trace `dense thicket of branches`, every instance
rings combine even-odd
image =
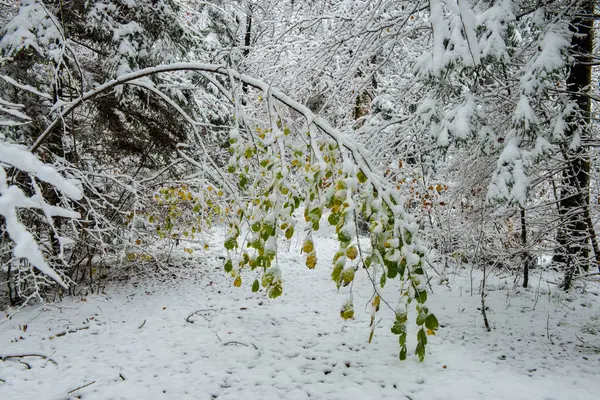
[[[175,242],[202,241],[215,224],[227,226],[225,269],[239,286],[247,270],[263,270],[262,284],[272,298],[282,293],[282,278],[275,259],[279,240],[302,234],[307,267],[315,268],[317,253],[312,235],[322,222],[334,225],[341,245],[333,263],[332,278],[339,287],[350,284],[358,267],[365,266],[381,279],[374,283],[373,313],[379,308],[378,288],[389,278],[403,281],[393,330],[400,336],[401,358],[406,357],[406,307],[412,300],[417,304],[419,332],[417,354],[423,357],[427,330],[436,330],[437,322],[425,305],[427,268],[444,280],[451,264],[493,265],[522,275],[527,287],[529,269],[548,265],[565,272],[564,289],[568,289],[579,272],[598,268],[600,257],[595,231],[598,203],[595,118],[594,1],[473,0],[377,1],[336,0],[264,1],[102,0],[98,1],[4,0],[0,4],[0,181],[2,290],[11,304],[73,291],[76,285],[97,291],[107,279],[168,269],[168,250]],[[32,160],[22,164],[9,154],[26,148],[68,180],[52,175]],[[357,249],[360,226],[370,230],[371,249]],[[308,228],[301,234],[292,213],[303,208]],[[20,248],[26,245],[44,255],[42,260],[28,257]],[[342,317],[352,317],[351,299],[342,306]]]

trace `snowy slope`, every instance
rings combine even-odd
[[[414,356],[403,362],[398,361],[397,337],[390,333],[391,312],[382,306],[380,322],[372,343],[367,345],[369,316],[370,281],[360,269],[354,286],[355,320],[343,321],[339,316],[340,307],[348,294],[346,288],[338,292],[329,278],[329,263],[337,245],[327,236],[315,241],[321,258],[315,270],[308,271],[295,245],[279,259],[285,283],[283,297],[270,301],[262,292],[252,294],[248,278],[242,288],[234,288],[216,258],[195,260],[198,270],[189,273],[189,280],[166,278],[164,283],[122,285],[109,288],[106,295],[96,295],[76,300],[66,300],[54,306],[38,306],[25,308],[12,319],[0,321],[0,356],[39,354],[47,357],[5,358],[0,364],[0,399],[295,399],[560,399],[596,399],[600,394],[600,381],[596,378],[600,365],[600,301],[593,288],[584,295],[547,294],[556,287],[533,278],[534,288],[514,290],[512,283],[493,276],[489,279],[488,314],[493,332],[485,332],[480,312],[479,275],[474,278],[474,296],[470,296],[469,270],[455,270],[449,287],[434,285],[429,306],[441,323],[438,337],[431,337],[425,362],[420,364]],[[393,286],[385,286],[389,300],[395,299]]]

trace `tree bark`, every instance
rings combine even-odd
[[[528,287],[529,279],[529,271],[532,258],[530,254],[527,250],[527,239],[526,218],[525,209],[521,208],[520,212],[521,226],[521,242],[523,249],[523,255],[524,267],[523,274],[524,272],[523,279],[523,287],[526,288]]]
[[[589,217],[589,189],[590,157],[587,150],[579,144],[576,148],[565,151],[565,157],[566,165],[563,172],[563,187],[559,204],[562,228],[558,238],[560,248],[554,259],[566,266],[565,277],[563,284],[565,290],[571,286],[571,279],[578,268],[589,269],[589,239],[596,246],[595,233]],[[574,116],[569,123],[567,138],[571,141],[578,132],[581,137],[581,142],[588,138],[590,133],[591,101],[589,95],[592,79],[591,57],[593,52],[594,37],[593,26],[594,0],[581,0],[579,12],[571,21],[570,30],[573,34],[571,41],[571,53],[575,60],[567,78],[567,88],[572,101],[576,102],[578,115]],[[597,255],[597,248],[593,250]]]
[[[249,56],[251,42],[252,32],[252,20],[253,6],[249,3],[248,10],[246,16],[246,21],[244,41],[244,48],[242,52],[245,59]],[[245,96],[248,92],[248,83],[243,83],[242,88]]]

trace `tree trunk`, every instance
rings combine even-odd
[[[523,249],[523,257],[524,267],[523,274],[524,272],[523,279],[523,287],[526,288],[528,287],[529,277],[529,272],[530,266],[532,259],[531,255],[527,249],[527,239],[526,218],[525,209],[521,208],[520,212],[521,226],[521,242]]]
[[[244,40],[244,48],[242,52],[245,59],[249,55],[251,42],[252,32],[252,19],[253,7],[250,3],[247,8],[246,21]],[[244,95],[247,95],[248,91],[248,83],[243,83],[242,87]],[[245,102],[245,99],[242,100]]]
[[[595,233],[589,217],[589,188],[590,158],[587,150],[580,145],[576,148],[565,151],[566,165],[563,172],[563,186],[560,196],[559,207],[561,218],[562,232],[559,233],[559,250],[554,259],[566,266],[565,279],[563,287],[566,291],[570,286],[572,277],[578,268],[588,269],[589,248],[588,244],[590,237],[595,246]],[[570,29],[573,34],[571,41],[571,53],[576,60],[567,77],[567,88],[571,98],[577,105],[578,114],[569,122],[568,139],[573,139],[578,132],[581,137],[581,143],[589,137],[590,129],[591,101],[589,95],[592,78],[591,56],[593,52],[593,26],[594,0],[583,0],[578,15],[571,20]]]

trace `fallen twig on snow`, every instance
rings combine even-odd
[[[74,393],[74,392],[89,386],[95,383],[97,381],[92,381],[82,386],[78,387],[77,388],[72,390],[67,393],[70,394]]]
[[[223,346],[236,345],[241,345],[246,347],[253,346],[258,353],[258,354],[256,357],[257,359],[261,357],[262,356],[262,352],[259,349],[254,343],[250,342],[250,345],[246,344],[246,343],[235,341],[230,341],[222,343]]]
[[[202,310],[198,310],[192,313],[186,318],[186,322],[190,323],[194,323],[194,321],[189,319],[191,318],[191,317],[195,315],[199,315],[206,320],[210,322],[207,317],[199,313],[204,312],[216,312],[216,310],[214,309],[200,309]]]
[[[46,360],[53,363],[53,364],[58,365],[56,361],[44,355],[38,354],[23,354],[21,355],[10,355],[2,356],[0,357],[0,361],[5,361],[11,359],[16,359],[30,357],[38,357]],[[30,366],[29,369],[31,368]]]
[[[49,339],[53,339],[56,337],[60,337],[64,336],[68,333],[75,333],[82,330],[86,330],[89,329],[90,326],[89,325],[78,328],[72,328],[58,333],[49,337]]]
[[[236,341],[230,341],[228,342],[223,343],[223,346],[234,345],[242,345],[248,347],[250,346],[248,344]],[[250,343],[257,351],[258,349],[258,348],[255,344],[251,343]]]
[[[137,328],[140,329],[145,325],[146,321],[146,319],[145,319],[142,324]]]

